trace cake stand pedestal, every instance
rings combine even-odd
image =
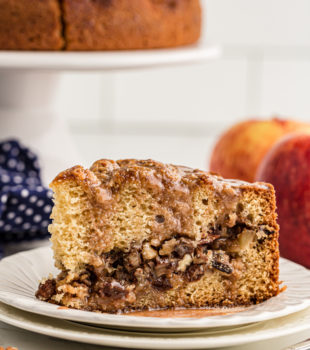
[[[26,52],[0,51],[0,140],[12,138],[17,139],[37,152],[41,160],[43,180],[46,183],[50,181],[54,175],[65,168],[81,161],[62,117],[53,111],[54,98],[63,71],[116,71],[134,69],[150,68],[198,63],[217,58],[220,54],[220,48],[199,44],[191,47],[172,49],[133,51],[95,52]]]

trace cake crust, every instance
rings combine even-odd
[[[201,21],[201,12],[199,0],[100,0],[95,1],[85,0],[64,0],[64,16],[66,24],[65,31],[68,50],[118,50],[158,48],[172,47],[191,44],[197,41],[200,35]]]
[[[62,271],[55,281],[40,285],[38,298],[70,307],[111,312],[148,308],[226,306],[248,305],[266,300],[279,292],[278,245],[278,226],[276,222],[274,189],[271,185],[263,183],[250,184],[245,182],[225,179],[213,174],[181,166],[167,165],[156,161],[127,159],[118,161],[102,160],[95,162],[90,169],[77,166],[60,173],[50,185],[55,193],[55,206],[53,210],[53,223],[50,227],[56,265]]]

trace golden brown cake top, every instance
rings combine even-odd
[[[233,179],[225,179],[219,175],[201,170],[188,167],[161,163],[150,159],[144,160],[131,159],[115,160],[102,159],[97,161],[88,169],[78,165],[68,169],[62,172],[53,180],[52,185],[56,185],[58,183],[68,179],[74,180],[84,187],[91,187],[95,188],[102,185],[106,188],[110,188],[114,193],[125,183],[129,181],[142,183],[155,189],[161,190],[165,187],[184,190],[184,187],[193,187],[205,183],[212,183],[216,190],[220,191],[225,188],[240,189],[254,188],[266,190],[273,188],[269,184],[257,182],[252,184],[247,182]]]

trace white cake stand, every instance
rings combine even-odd
[[[54,96],[58,86],[60,76],[63,71],[116,71],[133,69],[150,68],[165,66],[198,63],[217,58],[220,54],[220,48],[200,44],[184,48],[155,50],[98,52],[42,52],[0,51],[0,140],[11,138],[15,138],[30,146],[39,154],[43,168],[43,181],[48,182],[59,171],[81,160],[76,151],[64,120],[53,111]]]

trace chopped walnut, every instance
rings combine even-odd
[[[152,245],[150,246],[159,247],[161,243],[159,239],[157,238],[153,238],[150,243]]]
[[[71,283],[72,281],[80,279],[79,278],[79,274],[77,272],[73,272],[69,271],[65,278],[65,282],[67,283]]]
[[[81,283],[82,283],[88,286],[89,288],[91,285],[90,277],[88,273],[83,273],[85,274],[81,275],[80,279]]]
[[[145,260],[149,260],[154,259],[157,255],[157,251],[152,248],[149,244],[150,243],[145,243],[143,246],[142,253],[143,257]]]
[[[165,242],[164,243],[159,251],[159,254],[162,255],[170,255],[174,248],[177,243],[177,240],[174,238],[172,238],[172,239]]]
[[[167,274],[171,273],[171,264],[168,262],[162,262],[164,263],[160,263],[155,266],[155,272],[157,277],[159,277],[163,275],[167,275]]]
[[[51,298],[51,300],[55,301],[56,303],[60,304],[65,294],[66,293],[60,293],[53,295]]]
[[[82,299],[89,296],[88,293],[88,287],[85,285],[77,284],[77,286],[73,286],[69,284],[66,284],[62,285],[57,288],[57,292],[73,295],[75,295],[80,298]]]
[[[227,219],[226,224],[228,227],[232,227],[236,224],[237,218],[237,214],[235,213],[230,214],[228,216],[228,221]]]
[[[189,265],[191,264],[192,260],[192,258],[190,254],[186,254],[183,258],[183,259],[179,261],[177,271],[179,271],[184,272]]]
[[[198,247],[197,252],[196,250],[196,255],[194,255],[193,262],[196,264],[205,264],[211,266],[212,258],[213,258],[213,254],[211,250],[208,250],[206,253],[203,248],[204,247]]]
[[[129,253],[128,257],[128,261],[130,265],[134,268],[136,268],[140,266],[141,262],[140,255],[138,251],[137,250],[133,250],[133,251]]]
[[[260,229],[256,234],[258,239],[263,239],[266,235],[266,234],[263,229]]]

